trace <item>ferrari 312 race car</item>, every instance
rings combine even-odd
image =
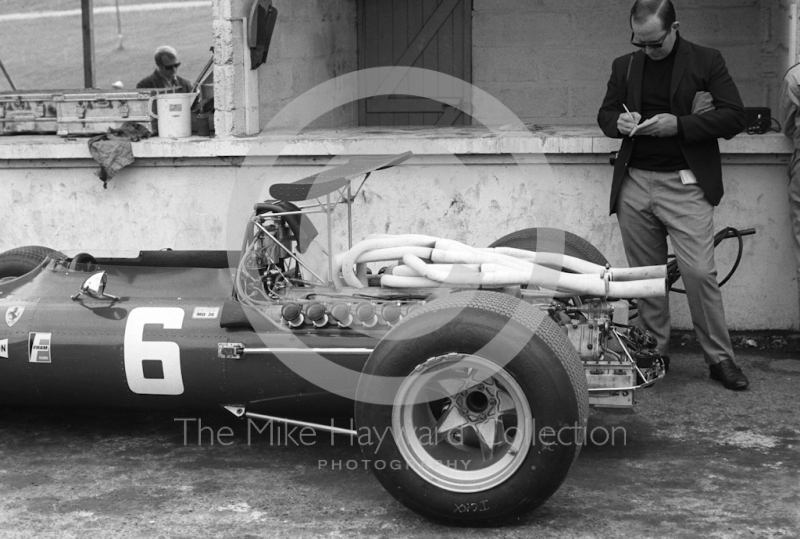
[[[584,440],[589,406],[632,407],[634,392],[663,378],[666,369],[651,337],[628,323],[635,314],[635,299],[667,293],[667,267],[611,268],[599,251],[574,233],[537,227],[512,233],[484,248],[424,235],[372,236],[336,256],[327,256],[309,214],[322,213],[327,220],[327,253],[332,253],[331,214],[344,205],[351,225],[352,180],[403,162],[407,154],[362,157],[291,184],[274,184],[269,191],[274,200],[255,204],[240,251],[141,251],[137,258],[102,258],[83,253],[70,257],[45,247],[20,247],[0,256],[0,405],[91,406],[169,409],[224,407],[237,417],[278,421],[357,437],[365,460],[384,487],[407,507],[434,520],[455,525],[498,525],[540,505],[560,487]],[[323,414],[354,417],[353,429],[299,420]]]

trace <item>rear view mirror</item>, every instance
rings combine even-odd
[[[120,297],[105,293],[105,289],[107,282],[107,273],[104,271],[100,271],[87,278],[82,285],[78,294],[73,295],[71,299],[76,300],[82,295],[85,295],[97,299],[110,299],[114,301],[119,301]]]

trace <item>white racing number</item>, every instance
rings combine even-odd
[[[175,307],[140,307],[132,310],[128,316],[124,339],[124,363],[127,380],[130,390],[138,394],[165,395],[181,395],[184,391],[180,360],[180,349],[178,343],[162,341],[143,341],[144,325],[149,324],[161,325],[166,329],[181,329],[184,317],[183,309]],[[145,362],[160,362],[162,377],[145,377]]]

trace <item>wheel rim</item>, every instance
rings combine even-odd
[[[514,474],[524,461],[531,444],[533,424],[530,406],[520,386],[508,372],[489,360],[475,355],[449,354],[430,359],[418,367],[402,383],[396,397],[392,417],[393,437],[409,468],[431,484],[450,491],[465,493],[484,491],[501,484]]]

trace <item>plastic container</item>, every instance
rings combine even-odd
[[[150,115],[158,120],[158,133],[160,137],[173,138],[184,138],[192,135],[192,125],[191,108],[192,104],[199,94],[195,93],[167,93],[151,96],[147,107]],[[153,113],[153,101],[156,101],[157,112]]]

